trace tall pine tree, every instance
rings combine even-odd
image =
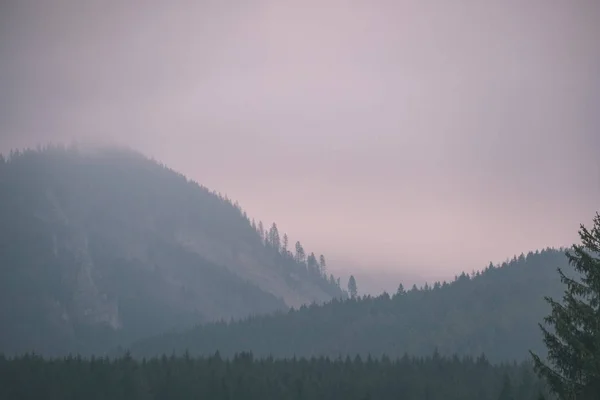
[[[348,291],[351,298],[354,299],[356,298],[358,294],[358,290],[356,281],[353,275],[351,275],[348,281]]]
[[[561,280],[566,286],[562,304],[548,297],[545,299],[551,305],[551,314],[545,318],[546,324],[553,327],[552,331],[540,324],[546,346],[548,350],[548,359],[546,363],[537,355],[531,352],[537,373],[547,381],[551,389],[560,399],[597,400],[600,395],[600,214],[596,214],[593,227],[590,231],[582,224],[579,231],[582,244],[576,244],[566,253],[570,263],[581,276],[580,280],[565,276],[562,270],[558,270]]]

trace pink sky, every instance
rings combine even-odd
[[[589,221],[600,205],[600,167],[597,155],[600,144],[600,45],[600,3],[596,1],[521,0],[285,1],[200,1],[142,2],[124,1],[8,0],[0,8],[0,149],[75,138],[119,141],[155,157],[209,187],[238,200],[250,215],[267,223],[274,221],[307,248],[328,255],[342,268],[346,263],[377,269],[419,271],[424,275],[450,275],[541,247],[567,245],[577,239],[578,223]]]

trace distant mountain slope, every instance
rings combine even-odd
[[[529,348],[543,353],[544,349],[538,325],[550,309],[542,298],[546,295],[561,299],[564,288],[555,269],[560,266],[567,273],[572,272],[563,251],[549,249],[521,256],[498,267],[491,266],[472,277],[463,274],[450,284],[427,286],[419,290],[415,287],[407,292],[402,289],[392,296],[367,297],[342,302],[335,300],[323,306],[311,306],[272,316],[261,316],[229,324],[210,324],[180,333],[167,334],[135,343],[131,349],[134,355],[155,355],[173,352],[182,353],[187,349],[193,354],[210,354],[218,349],[222,355],[231,355],[238,351],[251,351],[260,356],[334,356],[349,354],[402,356],[405,352],[412,355],[430,355],[436,347],[442,354],[480,355],[483,351],[492,361],[509,361],[527,358]]]
[[[252,224],[240,207],[163,166],[132,151],[114,148],[93,149],[49,147],[38,151],[13,152],[8,159],[0,158],[0,341],[0,352],[11,353],[33,350],[49,354],[61,354],[68,351],[101,352],[116,344],[210,320],[235,318],[285,309],[305,303],[326,301],[344,294],[333,277],[325,278],[324,263],[317,263],[313,254],[307,258],[300,244],[301,254],[293,255],[281,246],[275,224],[267,233]]]

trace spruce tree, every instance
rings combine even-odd
[[[325,257],[322,253],[319,258],[319,264],[322,274],[326,275],[327,273],[327,266],[326,262]]]
[[[573,245],[570,251],[566,252],[569,262],[580,275],[579,279],[567,277],[562,270],[558,269],[561,280],[566,286],[562,304],[546,296],[546,301],[551,305],[551,314],[544,319],[545,323],[553,327],[552,331],[540,324],[545,344],[548,350],[547,363],[531,351],[537,373],[547,381],[552,391],[561,399],[592,399],[597,400],[600,393],[600,214],[596,214],[593,227],[590,231],[582,224],[579,231],[581,243]]]
[[[353,275],[351,275],[348,282],[348,290],[349,294],[352,299],[356,298],[358,293],[357,284],[355,279]]]

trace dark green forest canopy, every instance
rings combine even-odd
[[[188,328],[202,322],[287,310],[291,306],[345,296],[337,280],[326,273],[324,257],[316,257],[299,246],[300,254],[292,253],[281,240],[275,223],[267,228],[250,220],[239,205],[156,162],[128,149],[49,146],[42,149],[12,152],[9,157],[0,158],[0,324],[0,351],[11,354],[33,351],[54,355],[76,352],[100,354],[119,344],[171,330]]]
[[[131,348],[133,356],[149,356],[175,352],[182,355],[187,349],[193,354],[212,354],[218,349],[223,356],[230,356],[237,352],[251,351],[258,356],[290,357],[294,356],[328,356],[333,357],[357,354],[379,356],[399,357],[406,353],[417,356],[430,354],[437,348],[441,354],[454,354],[476,356],[484,352],[492,361],[525,360],[529,350],[544,352],[543,342],[537,325],[550,310],[543,296],[560,296],[564,288],[555,269],[559,267],[570,274],[572,270],[562,250],[547,250],[517,257],[499,266],[490,266],[483,271],[472,276],[463,273],[451,283],[436,284],[406,291],[402,289],[391,296],[365,297],[343,301],[334,300],[322,306],[310,306],[275,315],[248,318],[238,322],[209,324],[181,333],[166,334],[135,343]]]
[[[332,360],[325,358],[277,360],[271,359],[254,359],[252,354],[238,354],[231,360],[225,360],[217,355],[205,358],[177,357],[166,357],[137,361],[127,356],[116,359],[93,359],[71,358],[48,360],[29,355],[13,359],[0,358],[0,399],[108,399],[112,400],[181,399],[234,399],[363,400],[367,399],[436,400],[536,400],[545,390],[543,383],[538,380],[529,364],[492,365],[483,356],[475,358],[442,357],[437,354],[424,358],[410,358],[406,356],[398,360],[365,358],[360,357]]]

